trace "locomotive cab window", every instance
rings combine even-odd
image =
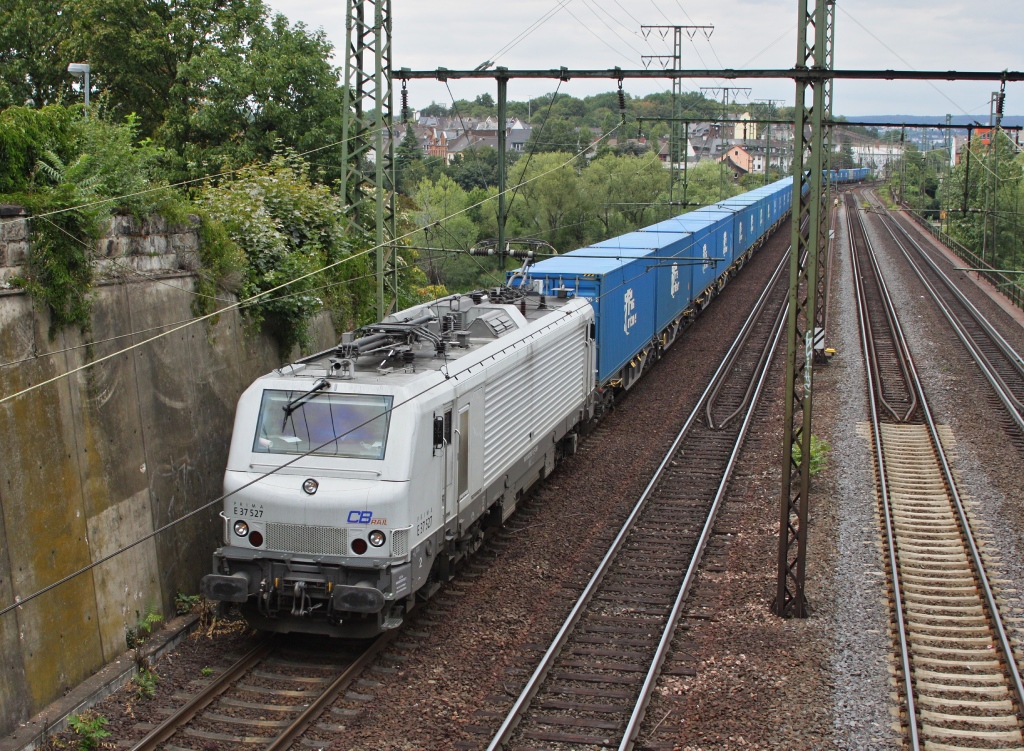
[[[318,455],[351,458],[383,460],[388,434],[392,397],[371,395],[324,393],[309,395],[301,391],[264,390],[253,450],[258,453],[301,454],[309,453]]]

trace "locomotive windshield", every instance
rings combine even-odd
[[[387,440],[392,397],[372,395],[321,393],[309,397],[290,410],[285,408],[305,391],[264,390],[253,450],[259,453],[306,454],[365,459],[383,459]]]

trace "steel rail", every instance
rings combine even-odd
[[[979,323],[1020,373],[1024,377],[1024,360],[992,325],[988,320],[939,267],[925,250],[914,238],[898,218],[886,209],[887,216],[892,222],[914,246],[927,262],[929,266],[951,291],[959,302],[967,308],[976,322]],[[911,223],[917,233],[922,231],[915,223]]]
[[[831,209],[830,223],[831,231],[828,241],[825,288],[825,296],[824,317],[822,323],[824,331],[827,332],[831,306],[829,303],[831,296],[835,250],[835,241],[837,234],[836,229],[838,226],[838,204]],[[840,192],[837,188],[837,198]]]
[[[884,396],[882,390],[882,377],[880,372],[878,351],[871,325],[873,315],[867,303],[867,296],[858,254],[854,252],[858,233],[854,232],[855,224],[859,229],[859,234],[867,251],[865,259],[874,273],[883,302],[888,298],[887,289],[881,279],[881,273],[870,250],[871,246],[859,207],[854,199],[847,202],[847,220],[850,237],[851,254],[854,262],[853,272],[859,295],[864,297],[865,303],[861,310],[867,324],[863,334],[871,356],[865,360],[868,367],[874,374],[873,382],[878,389],[877,398],[887,412],[898,422],[908,422],[918,405],[917,396],[911,385],[906,354],[897,343],[894,349],[903,379],[908,392],[909,406],[905,413],[899,413]],[[897,324],[894,313],[888,305],[883,304],[883,313],[895,341]]]
[[[901,668],[904,677],[911,751],[920,751],[920,738],[918,732],[906,624],[903,610],[902,591],[895,541],[895,532],[890,503],[887,478],[881,441],[880,421],[876,393],[875,377],[877,370],[870,366],[875,351],[871,343],[869,319],[866,314],[867,302],[860,276],[856,246],[852,233],[849,239],[853,273],[856,281],[855,288],[863,355],[865,359],[865,373],[868,389],[869,407],[875,447],[875,459],[878,470],[879,489],[883,507],[888,557],[893,586],[894,611],[896,616]],[[846,208],[849,214],[851,207],[848,201]],[[858,210],[854,201],[853,210]],[[848,215],[847,222],[853,222]]]
[[[774,330],[758,364],[759,375],[755,372],[757,386],[749,400],[749,405],[719,486],[675,602],[635,705],[618,751],[630,751],[633,747],[648,705],[682,613],[683,608],[699,566],[708,540],[712,534],[718,511],[726,492],[727,487],[755,413],[755,409],[770,371],[770,357],[777,349],[784,328],[789,304],[787,300],[773,325]]]
[[[392,642],[398,633],[398,629],[392,629],[377,637],[372,644],[327,687],[295,720],[292,724],[283,731],[266,747],[264,751],[286,751],[330,705],[341,691],[348,687],[380,652]]]
[[[247,672],[267,656],[277,645],[281,638],[277,634],[265,639],[232,665],[191,700],[167,718],[136,744],[129,751],[153,751],[160,744],[170,739],[181,727],[189,722]]]
[[[627,518],[623,524],[554,638],[487,747],[487,751],[498,751],[504,747],[540,689],[549,672],[598,589],[667,469],[681,444],[688,435],[699,416],[706,401],[718,382],[728,373],[728,365],[734,352],[741,346],[744,335],[742,330],[733,342],[692,411],[689,415]],[[753,309],[752,316],[763,307],[762,301],[769,296],[772,286],[766,286]],[[773,278],[788,264],[789,250],[784,255]],[[665,654],[659,644],[659,654]],[[672,614],[678,613],[674,606]]]
[[[1024,686],[1013,649],[1005,629],[996,600],[961,498],[954,479],[953,474],[938,434],[937,428],[914,362],[907,346],[908,362],[914,386],[918,393],[926,425],[930,434],[934,449],[942,470],[943,478],[954,504],[962,535],[969,551],[992,624],[998,639],[1006,667],[1014,687],[1018,702],[1018,712],[1024,711]],[[897,318],[895,322],[902,346],[907,347]],[[891,306],[891,300],[886,289],[886,299]],[[884,282],[879,276],[879,283],[884,288]]]
[[[1024,404],[1014,394],[986,355],[981,350],[978,342],[968,331],[925,274],[890,227],[891,217],[886,216],[883,225],[903,253],[910,265],[974,360],[1019,428],[1024,432]],[[961,304],[966,312],[990,339],[997,348],[1024,378],[1024,368],[1020,357],[977,309],[956,287],[897,221],[896,226],[916,248],[933,272]]]
[[[725,383],[725,379],[721,379],[705,402],[705,420],[710,429],[723,429],[745,409],[753,397],[754,392],[758,385],[756,381],[752,379],[739,405],[735,410],[717,423],[713,417],[714,406],[718,396]],[[730,371],[753,332],[756,324],[768,302],[768,298],[762,295],[740,333],[741,346],[733,351],[727,366]],[[770,348],[766,348],[761,354],[755,373],[759,372],[764,366],[765,359],[770,356],[771,352]],[[766,289],[771,289],[777,282],[782,270],[781,265],[766,285]],[[784,317],[788,312],[788,304],[783,306],[778,316]]]

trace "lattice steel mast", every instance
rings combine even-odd
[[[398,293],[398,266],[393,243],[396,236],[395,179],[392,56],[392,25],[391,0],[346,0],[345,108],[343,114],[343,142],[342,146],[343,188],[354,224],[372,235],[376,246],[377,316],[379,321],[396,309]]]
[[[830,78],[797,79],[795,103],[792,221],[785,416],[779,540],[777,593],[773,608],[776,614],[786,617],[806,617],[808,613],[804,589],[810,476],[813,373],[813,335],[819,295],[819,258],[827,249],[827,182],[821,173],[825,165],[824,150],[827,144],[822,122],[830,99],[826,92]],[[832,70],[831,41],[834,0],[799,0],[798,45],[797,70]]]
[[[685,207],[687,201],[688,171],[688,126],[683,117],[682,78],[672,77],[672,97],[673,111],[670,123],[669,155],[670,161],[670,203],[674,201],[680,161],[682,163],[683,185],[682,203]],[[656,59],[663,64],[671,59],[674,69],[680,69],[682,65],[682,40],[684,31],[691,41],[699,31],[709,40],[714,30],[714,25],[641,25],[641,31],[645,38],[653,31],[658,31],[664,40],[670,31],[673,35],[673,52],[672,56],[662,55],[642,55],[642,62],[647,66]]]
[[[820,222],[816,225],[819,233],[817,282],[818,290],[815,301],[814,336],[814,355],[816,362],[823,363],[827,361],[825,350],[825,340],[829,291],[828,287],[829,237],[830,228],[828,202],[830,191],[831,162],[833,151],[832,128],[829,124],[832,120],[832,79],[826,79],[821,86],[823,95],[822,116],[825,122],[822,126],[821,166],[825,181],[824,194],[824,211]],[[825,7],[825,25],[823,67],[829,70],[833,68],[834,23],[835,19],[835,0],[827,0]]]

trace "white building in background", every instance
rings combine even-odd
[[[879,168],[883,167],[891,161],[899,159],[902,155],[902,146],[898,143],[891,144],[880,142],[864,144],[851,144],[854,160],[858,167],[866,167]]]

